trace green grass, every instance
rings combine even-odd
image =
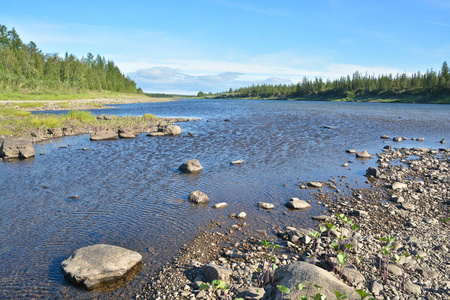
[[[147,113],[148,114],[144,114],[142,117],[142,118],[150,120],[156,120],[157,118],[155,115]]]
[[[67,119],[76,119],[84,123],[88,123],[92,122],[96,120],[96,118],[91,112],[85,111],[74,110],[69,112],[66,114]]]
[[[17,102],[19,103],[14,103],[15,106],[18,106],[22,108],[29,108],[45,106],[45,103],[39,102]]]
[[[96,102],[89,102],[85,104],[87,105],[97,107],[102,107],[104,106],[100,103]]]
[[[33,126],[37,128],[44,126],[46,126],[49,128],[60,127],[62,123],[61,117],[59,117],[55,115],[36,115],[31,118],[30,123]]]
[[[27,111],[25,111],[8,107],[4,107],[0,108],[0,116],[10,116],[23,117],[31,115],[31,112]]]

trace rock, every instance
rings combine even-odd
[[[319,215],[321,216],[313,216],[312,219],[316,221],[323,222],[328,222],[332,220],[332,217],[324,215]]]
[[[396,265],[392,264],[389,264],[388,268],[388,272],[396,276],[402,276],[403,272],[402,274],[402,269]]]
[[[6,140],[7,139],[3,136],[5,135],[0,135],[0,144]]]
[[[247,216],[248,215],[244,212],[240,212],[236,217],[239,219],[245,219]]]
[[[238,159],[240,160],[236,160],[229,163],[231,164],[240,164],[244,163],[244,160],[242,159]]]
[[[237,293],[236,298],[249,299],[255,299],[255,300],[264,298],[266,292],[265,292],[264,288],[252,287],[247,287],[245,288],[241,288],[237,289]]]
[[[129,128],[120,128],[118,131],[119,137],[122,138],[135,138],[137,136],[135,131]]]
[[[272,204],[271,203],[259,202],[258,205],[259,208],[266,209],[273,209],[275,206]]]
[[[383,135],[379,138],[384,139],[388,139],[391,138],[387,135]]]
[[[337,128],[332,126],[326,125],[322,127],[325,129],[335,129]]]
[[[430,279],[434,279],[439,277],[440,276],[439,273],[431,269],[424,269],[421,268],[417,269],[418,273],[425,277],[425,278]]]
[[[414,284],[410,281],[408,280],[405,285],[406,290],[413,294],[418,295],[422,294],[421,293],[421,287],[418,285]]]
[[[373,167],[369,167],[366,171],[366,176],[372,176],[378,178],[380,176],[380,172],[377,168]]]
[[[215,209],[220,209],[225,208],[228,204],[224,202],[220,202],[222,203],[218,203],[213,206]]]
[[[401,207],[406,210],[413,211],[417,210],[416,209],[415,205],[414,205],[410,203],[402,203]]]
[[[147,136],[155,137],[158,136],[165,136],[165,133],[161,132],[150,132],[152,133],[148,133]]]
[[[62,262],[62,269],[66,276],[72,281],[77,284],[81,284],[90,290],[94,289],[104,284],[112,282],[121,278],[142,261],[142,256],[137,252],[115,246],[102,244],[97,244],[76,250],[71,256]]]
[[[199,161],[195,159],[188,160],[190,161],[185,162],[178,167],[178,171],[179,170],[184,173],[197,173],[202,171],[203,169],[203,168]]]
[[[394,137],[393,140],[395,142],[400,142],[404,139],[401,137]]]
[[[344,167],[348,167],[348,163],[345,163],[341,166]]]
[[[348,294],[349,299],[360,299],[357,293],[351,288],[339,280],[331,273],[325,270],[311,264],[303,262],[296,262],[277,268],[274,275],[274,286],[279,285],[283,285],[290,289],[291,293],[284,295],[284,299],[298,299],[301,295],[305,295],[308,291],[307,288],[302,291],[296,290],[295,286],[299,283],[303,283],[306,281],[310,282],[314,284],[318,284],[323,287],[320,292],[329,299],[335,299],[335,295],[334,291],[338,291],[342,294]],[[281,299],[281,292],[277,289],[276,289],[272,299]]]
[[[383,289],[383,284],[378,280],[374,280],[371,285],[371,292],[376,296],[380,295],[380,293]]]
[[[285,205],[289,208],[298,210],[307,209],[311,208],[311,207],[306,201],[298,199],[299,198],[291,198],[289,202]]]
[[[212,263],[208,263],[210,264],[203,265],[202,268],[205,278],[208,282],[212,282],[214,280],[219,280],[228,281],[232,273],[232,270],[228,268],[221,266],[216,265]]]
[[[307,185],[314,188],[322,188],[323,186],[324,185],[320,182],[308,182]]]
[[[117,132],[109,131],[97,131],[90,135],[90,139],[91,141],[108,140],[113,140],[118,139],[118,134]]]
[[[353,285],[356,286],[360,284],[365,282],[365,279],[363,275],[353,266],[349,266],[344,270],[343,277],[343,278]]]
[[[408,188],[407,187],[407,185],[403,183],[399,182],[394,182],[391,187],[392,187],[393,190],[404,189]]]
[[[210,200],[208,196],[202,192],[198,190],[197,191],[193,191],[189,196],[189,201],[198,204],[208,203]]]
[[[439,142],[442,144],[445,144],[446,143],[445,139],[443,139]]]
[[[425,141],[425,138],[421,137],[422,138],[417,138],[417,141]]]
[[[392,146],[391,145],[388,145],[384,146],[382,150],[385,152],[391,152],[392,150]]]
[[[353,154],[356,153],[356,150],[349,149],[345,151],[348,153],[349,153]]]
[[[392,195],[390,199],[393,202],[397,203],[401,203],[405,202],[405,199],[401,196],[396,195]]]
[[[9,158],[27,158],[31,157],[35,155],[34,149],[32,144],[31,141],[22,139],[23,140],[5,140],[1,143],[0,148],[0,157]]]
[[[365,151],[358,152],[356,153],[356,157],[361,158],[370,158],[371,156],[368,152],[364,150]]]
[[[178,135],[182,133],[181,127],[177,125],[167,125],[165,129],[163,131],[164,135],[171,136],[173,136]]]

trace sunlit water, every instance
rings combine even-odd
[[[28,160],[0,163],[0,298],[58,298],[129,297],[147,281],[146,274],[152,274],[167,261],[209,220],[245,211],[251,229],[266,229],[273,226],[293,225],[299,227],[315,226],[310,216],[321,214],[324,208],[315,202],[309,190],[302,190],[296,185],[300,181],[325,181],[343,174],[356,186],[364,185],[366,168],[375,164],[375,159],[364,162],[345,152],[346,149],[367,150],[372,153],[378,152],[387,144],[399,147],[440,147],[439,141],[444,138],[450,142],[450,106],[426,105],[313,102],[214,100],[184,100],[176,102],[120,105],[110,110],[94,110],[93,114],[140,115],[151,113],[163,117],[193,117],[200,121],[179,123],[184,133],[177,137],[151,137],[141,134],[136,138],[111,141],[91,142],[88,135],[56,139],[51,143],[35,145],[36,157]],[[142,254],[144,262],[143,272],[126,287],[111,293],[88,292],[74,287],[66,282],[60,268],[60,263],[76,249],[97,243],[113,244],[137,251]],[[196,157],[205,169],[200,175],[188,176],[180,173],[176,168],[183,162]],[[312,201],[313,208],[307,211],[290,212],[283,206],[292,196]],[[187,200],[189,192],[200,189],[211,198],[210,205],[192,205]],[[425,137],[425,142],[409,141],[395,143],[390,140],[385,143],[379,138],[383,133],[390,136]],[[270,213],[259,210],[256,205],[261,201],[273,203],[277,207]],[[212,204],[226,201],[229,206],[221,210],[213,210]],[[231,160],[244,159],[245,164],[238,166],[229,165]],[[183,135],[188,131],[196,132],[194,139]],[[349,170],[340,166],[347,161],[351,161]],[[72,144],[65,149],[58,146]],[[328,130],[325,125],[334,127]]]

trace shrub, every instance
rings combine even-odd
[[[12,108],[6,107],[4,108],[0,108],[0,116],[14,116],[23,117],[31,115],[31,112],[27,111],[24,111]]]
[[[157,118],[155,115],[147,113],[148,114],[144,114],[142,117],[142,118],[152,120],[156,120]]]

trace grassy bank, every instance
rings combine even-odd
[[[0,135],[4,135],[7,139],[12,138],[26,138],[37,141],[64,135],[71,135],[87,133],[98,130],[117,130],[120,128],[130,128],[140,132],[146,132],[151,130],[153,126],[161,121],[156,116],[149,114],[139,117],[113,117],[107,120],[103,119],[99,119],[90,112],[86,111],[79,111],[75,110],[63,115],[49,114],[44,114],[32,115],[31,112],[9,107],[0,106]]]

